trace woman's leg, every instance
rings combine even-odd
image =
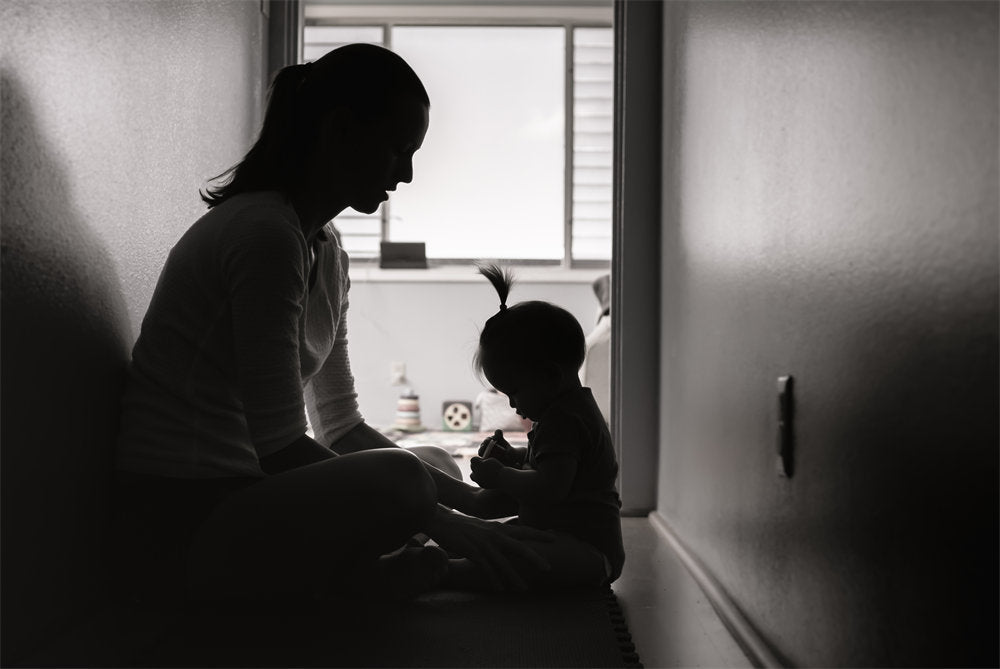
[[[422,461],[444,472],[454,478],[459,480],[463,479],[462,470],[455,461],[454,457],[445,450],[436,446],[424,445],[426,446],[412,446],[405,449],[413,453]]]
[[[550,564],[551,569],[543,572],[532,570],[523,574],[531,589],[545,589],[573,587],[599,586],[606,582],[609,575],[605,558],[595,547],[569,535],[559,533],[553,535],[554,540],[547,542],[523,540]],[[491,590],[491,586],[475,563],[465,558],[450,559],[448,572],[442,583],[442,587],[462,590]]]
[[[401,449],[384,449],[346,455],[272,476],[226,498],[198,530],[188,555],[188,582],[192,597],[250,599],[289,596],[313,596],[337,590],[364,577],[377,578],[378,557],[396,550],[427,523],[436,509],[436,488],[419,459]],[[437,557],[416,558],[409,552],[398,561],[413,573],[432,568]]]
[[[381,448],[399,448],[396,444],[379,432],[365,423],[361,423],[329,447],[340,455]],[[454,458],[444,449],[434,446],[416,446],[405,449],[411,451],[418,456],[421,460],[459,480],[463,479],[460,467],[454,462]]]

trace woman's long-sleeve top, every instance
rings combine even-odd
[[[331,229],[323,229],[310,249],[294,209],[280,193],[270,192],[238,195],[213,208],[190,227],[172,249],[161,274],[136,343],[129,368],[117,454],[117,467],[125,471],[183,478],[263,476],[258,459],[281,449],[306,432],[305,399],[309,399],[311,420],[317,440],[328,445],[361,422],[347,350],[348,258]]]

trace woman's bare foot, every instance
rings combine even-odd
[[[443,582],[448,570],[448,554],[437,546],[405,546],[348,574],[340,583],[332,584],[328,592],[333,601],[345,597],[365,602],[377,607],[387,601],[406,601],[422,593],[437,587]]]
[[[444,579],[448,571],[448,555],[444,550],[436,546],[417,547],[407,546],[393,553],[379,558],[374,574],[374,590],[384,598],[401,600],[410,599],[422,593],[438,587]]]

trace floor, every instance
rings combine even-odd
[[[613,587],[624,613],[641,663],[648,669],[663,667],[748,667],[752,666],[723,624],[701,590],[665,540],[646,517],[623,518],[623,535],[626,551],[626,562],[623,573]],[[460,457],[455,459],[462,471],[464,480],[469,481],[469,458]]]
[[[623,532],[626,551],[626,563],[622,576],[612,585],[623,610],[641,662],[648,669],[659,667],[748,667],[752,666],[721,621],[699,587],[662,536],[647,518],[623,518]]]
[[[623,532],[627,558],[623,573],[613,586],[623,612],[641,663],[648,669],[663,667],[747,667],[751,665],[723,624],[700,589],[659,531],[646,517],[623,518]],[[122,657],[155,641],[165,628],[167,620],[136,618],[120,619],[112,612],[104,616],[95,616],[77,629],[70,630],[61,641],[46,649],[28,665],[35,666],[70,666],[64,659],[82,657],[108,658],[103,662],[95,662],[93,666],[131,666]],[[468,458],[456,458],[467,479]],[[122,647],[107,643],[108,639],[129,639]]]

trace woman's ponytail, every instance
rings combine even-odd
[[[210,208],[239,193],[285,186],[289,183],[268,183],[268,177],[275,173],[274,167],[279,166],[277,173],[290,183],[294,176],[298,151],[288,151],[286,147],[299,145],[304,140],[300,135],[302,123],[301,112],[303,105],[299,104],[300,91],[305,84],[313,63],[304,63],[283,67],[275,76],[270,87],[264,121],[258,139],[241,162],[209,180],[218,184],[207,186],[200,195]]]

